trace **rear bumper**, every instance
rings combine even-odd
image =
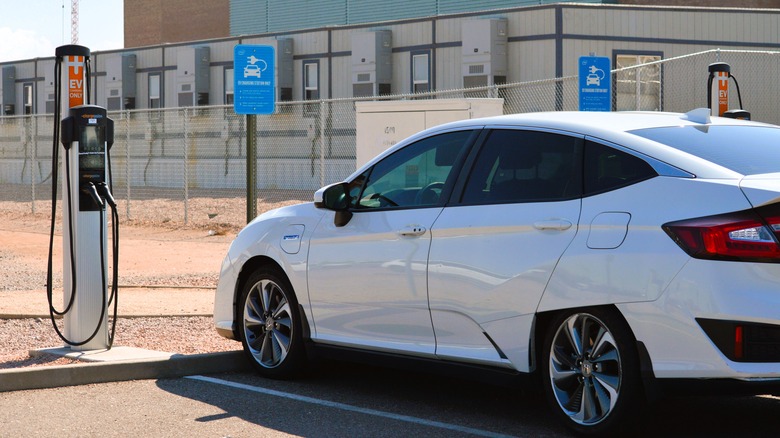
[[[730,396],[767,395],[780,396],[780,379],[747,379],[743,380],[737,379],[655,379],[654,383],[659,391],[666,395],[703,395]]]

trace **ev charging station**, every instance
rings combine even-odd
[[[731,73],[730,65],[724,62],[717,62],[709,65],[708,68],[709,73],[707,89],[707,99],[708,107],[711,111],[711,115],[738,119],[751,120],[751,114],[747,111],[743,110],[741,94],[737,80]],[[729,110],[729,79],[733,79],[736,86],[740,110]]]
[[[55,330],[62,340],[74,350],[104,350],[111,349],[116,320],[118,243],[118,217],[115,201],[110,193],[111,175],[109,151],[113,143],[113,121],[107,117],[106,109],[89,104],[90,50],[84,46],[68,45],[56,48],[55,79],[55,117],[52,171],[52,213],[47,282],[47,294],[51,319]],[[60,152],[64,155],[62,162],[62,221],[64,310],[58,310],[52,301],[52,259],[57,197],[57,170]],[[108,292],[108,248],[106,208],[112,208],[112,230],[113,282],[110,298]],[[109,334],[108,309],[112,302],[114,306],[113,320]],[[59,329],[54,315],[63,316],[64,331]],[[61,113],[67,115],[60,120]]]

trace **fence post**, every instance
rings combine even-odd
[[[126,189],[126,215],[128,220],[130,219],[131,211],[130,205],[131,201],[131,194],[130,151],[130,111],[126,109],[125,120],[125,167]]]
[[[183,123],[184,139],[184,208],[184,222],[186,226],[188,223],[188,212],[189,190],[189,141],[190,137],[189,128],[189,108],[185,108],[184,111]]]
[[[325,173],[326,169],[325,162],[325,131],[326,115],[325,117],[326,104],[324,100],[320,100],[319,122],[319,126],[320,158],[320,187],[323,187],[325,184]]]
[[[35,158],[37,150],[37,128],[37,119],[35,116],[31,116],[32,120],[32,129],[33,135],[31,135],[31,140],[28,144],[28,149],[30,153],[29,167],[31,188],[32,201],[31,205],[32,213],[35,214],[36,212],[36,195],[34,171],[35,167]]]

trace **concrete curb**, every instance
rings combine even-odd
[[[176,378],[190,375],[245,371],[250,370],[251,366],[242,351],[185,355],[175,354],[169,358],[119,361],[51,366],[45,366],[0,370],[0,392],[61,387],[100,383],[147,379]]]
[[[199,317],[213,317],[213,313],[189,314],[183,314],[179,313],[175,314],[169,314],[158,313],[154,314],[137,314],[127,315],[129,314],[121,315],[123,314],[118,315],[118,319],[157,318],[176,318]],[[37,319],[50,320],[50,315],[46,314],[0,314],[0,319]],[[62,320],[63,316],[55,315],[55,320]]]

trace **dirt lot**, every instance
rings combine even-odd
[[[119,293],[119,316],[115,344],[185,354],[223,351],[241,348],[239,343],[221,338],[215,332],[212,321],[213,297],[221,262],[240,227],[224,222],[210,222],[205,211],[201,214],[206,218],[196,225],[185,226],[177,221],[162,223],[141,219],[120,222]],[[0,368],[5,368],[68,363],[66,359],[32,359],[28,357],[28,350],[62,345],[49,320],[45,286],[50,224],[47,205],[38,205],[37,214],[29,213],[29,203],[0,202],[0,264],[3,274],[0,280],[0,315],[6,315],[0,322]],[[54,243],[54,305],[62,309],[62,259],[61,218],[58,217]],[[153,213],[165,207],[166,200],[154,200],[135,208]],[[245,215],[245,207],[220,205],[223,218],[233,215]],[[218,208],[204,201],[207,210]],[[269,209],[271,205],[261,205],[260,212]],[[295,202],[287,201],[272,206]]]

